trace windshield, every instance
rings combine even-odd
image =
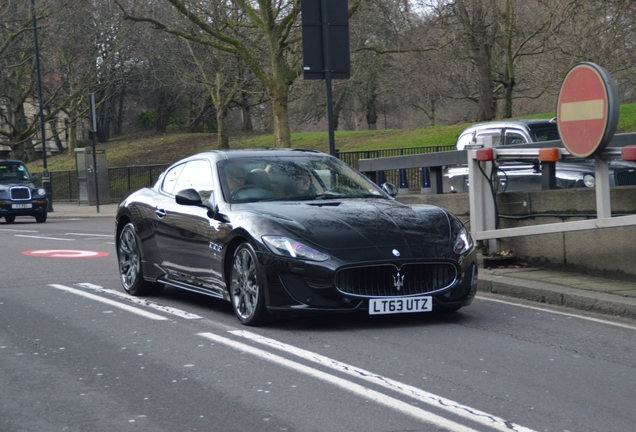
[[[0,183],[25,182],[31,182],[31,177],[25,165],[20,163],[6,162],[0,162]]]
[[[219,178],[226,201],[232,203],[243,202],[266,201],[315,200],[333,198],[353,198],[374,197],[383,198],[387,197],[379,187],[338,159],[322,155],[308,156],[279,157],[267,159],[249,157],[233,159],[219,162],[218,166]]]

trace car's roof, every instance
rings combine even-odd
[[[467,132],[480,129],[495,128],[504,128],[511,127],[531,129],[544,126],[556,126],[556,119],[520,119],[518,120],[501,120],[479,123],[466,128],[462,133],[463,134]]]
[[[24,162],[20,161],[21,160],[5,159],[0,159],[0,163],[5,164],[15,164],[24,165]]]
[[[227,159],[233,159],[249,157],[264,158],[274,157],[305,156],[315,156],[319,155],[324,156],[329,156],[324,153],[318,151],[301,149],[279,148],[261,148],[257,149],[239,149],[217,150],[211,150],[191,155],[187,159],[204,157],[215,161]]]

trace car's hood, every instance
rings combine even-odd
[[[34,184],[32,183],[16,182],[0,182],[0,190],[7,190],[13,187],[27,187],[32,189],[35,188]]]
[[[261,222],[265,222],[264,217],[270,224],[274,224],[298,237],[307,239],[314,244],[327,249],[345,249],[369,247],[391,247],[425,245],[448,245],[450,233],[449,215],[439,207],[422,205],[408,206],[393,200],[379,199],[349,199],[344,200],[296,202],[292,203],[253,203],[248,205],[249,212],[257,214],[261,218]]]

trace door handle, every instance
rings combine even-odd
[[[161,219],[166,216],[166,211],[163,209],[156,209],[155,212],[157,216]]]

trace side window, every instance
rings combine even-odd
[[[172,168],[168,171],[166,173],[164,177],[163,182],[160,189],[164,192],[172,195],[173,194],[179,177],[183,169],[184,164],[182,164]]]
[[[525,140],[524,136],[517,132],[512,131],[508,131],[506,132],[505,141],[505,145],[520,144],[526,143],[526,138]]]
[[[492,138],[492,145],[493,147],[497,147],[501,145],[502,130],[500,129],[487,129],[489,130],[479,131],[477,134],[477,138],[489,136]]]
[[[213,188],[213,184],[210,165],[206,160],[197,160],[188,162],[180,175],[174,193],[185,189],[192,188],[198,191],[211,191]]]

